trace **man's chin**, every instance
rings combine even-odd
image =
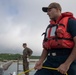
[[[50,18],[51,20],[55,20],[55,18]]]
[[[50,17],[51,20],[53,20],[55,19]]]

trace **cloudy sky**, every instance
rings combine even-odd
[[[76,1],[69,0],[65,1],[67,0],[0,0],[0,53],[22,53],[23,48],[22,47],[22,43],[26,42],[29,48],[30,47],[33,51],[33,55],[40,55],[42,51],[42,42],[43,36],[40,35],[45,31],[45,30],[47,26],[49,23],[49,19],[46,13],[42,12],[42,7],[47,6],[52,2],[56,2],[60,3],[60,4],[62,7],[62,12],[69,11],[70,11],[75,14],[73,15],[76,16],[76,11],[75,9],[76,5]]]

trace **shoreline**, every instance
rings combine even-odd
[[[0,68],[3,68],[5,70],[14,62],[18,62],[18,60],[8,60],[10,61],[6,60],[4,61],[0,61]],[[38,61],[40,59],[30,59],[30,63],[34,63]],[[19,60],[19,64],[20,62],[22,65],[23,60]]]

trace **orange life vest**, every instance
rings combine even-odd
[[[72,38],[71,34],[67,32],[67,27],[69,18],[71,18],[76,19],[74,18],[72,13],[66,12],[68,13],[63,13],[56,22],[52,21],[51,20],[51,24],[47,27],[45,34],[45,37],[43,43],[43,45],[44,49],[46,44],[45,43],[49,44],[47,45],[50,46],[50,48],[73,48],[74,44],[73,38]]]

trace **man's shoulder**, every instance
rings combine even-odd
[[[27,50],[32,50],[28,47],[26,47]]]
[[[71,23],[76,23],[76,19],[72,19],[72,18],[68,20],[69,25]]]
[[[74,19],[69,19],[68,21],[68,25],[67,30],[72,36],[73,37],[75,37],[76,35],[76,20]]]
[[[29,49],[27,46],[26,49]]]
[[[71,28],[71,27],[74,28],[75,27],[76,29],[76,19],[69,19],[68,22],[68,27]]]

